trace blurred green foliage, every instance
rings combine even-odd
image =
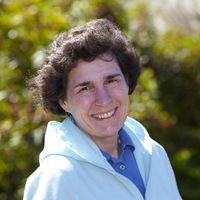
[[[186,33],[176,29],[168,29],[164,34],[155,29],[153,22],[153,16],[147,3],[123,3],[119,0],[51,0],[0,0],[0,43],[1,47],[0,56],[0,153],[0,200],[17,200],[22,198],[25,181],[38,165],[38,156],[43,147],[43,136],[47,122],[56,116],[49,116],[33,103],[32,98],[26,86],[26,79],[42,65],[46,47],[57,33],[95,18],[105,17],[117,23],[126,33],[140,55],[143,66],[143,71],[135,92],[131,97],[130,115],[141,121],[148,129],[152,137],[162,144],[166,149],[170,157],[176,175],[179,188],[183,198],[187,200],[197,200],[200,196],[199,186],[200,182],[199,150],[200,138],[200,66],[200,44],[199,33],[192,32]]]

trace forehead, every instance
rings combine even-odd
[[[69,83],[76,82],[87,81],[91,81],[104,78],[110,75],[118,73],[118,74],[122,75],[121,69],[120,68],[115,58],[114,57],[110,59],[108,59],[96,58],[96,59],[90,62],[82,61],[84,60],[79,60],[76,67],[72,69],[70,73],[69,74],[69,79],[68,77]]]

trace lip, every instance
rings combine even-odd
[[[104,120],[109,119],[114,116],[117,110],[117,108],[115,108],[109,111],[99,113],[91,115],[92,117],[98,120]]]

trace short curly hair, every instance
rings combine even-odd
[[[106,19],[96,19],[85,24],[71,29],[71,30],[60,33],[49,46],[44,64],[42,69],[38,70],[37,74],[28,81],[31,90],[32,90],[35,97],[42,106],[45,111],[48,112],[59,115],[66,115],[66,113],[59,104],[59,100],[65,98],[69,72],[76,67],[78,61],[83,60],[89,62],[106,53],[111,53],[116,59],[124,76],[129,88],[129,95],[134,91],[141,70],[140,66],[139,59],[125,36],[116,25]]]

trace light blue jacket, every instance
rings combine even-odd
[[[116,172],[112,168],[93,141],[73,123],[70,118],[67,118],[61,123],[53,121],[48,124],[46,133],[44,150],[40,153],[40,165],[36,171],[27,179],[23,200],[113,200],[144,200],[136,186],[130,180]],[[134,154],[146,188],[145,200],[180,200],[181,198],[178,191],[175,179],[174,174],[165,151],[160,145],[150,138],[144,127],[138,122],[128,117],[123,127],[127,132],[131,138],[135,147]]]

